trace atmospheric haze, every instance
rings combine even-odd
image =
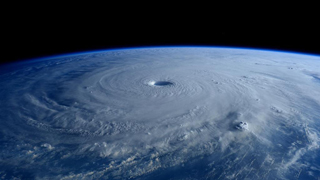
[[[250,49],[197,47],[163,47],[101,51],[55,57],[2,66],[0,72],[0,179],[197,179],[317,179],[320,175],[320,57],[313,55]]]

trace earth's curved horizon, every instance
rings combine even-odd
[[[75,53],[13,63],[0,66],[0,179],[319,179],[320,172],[320,56],[295,52],[229,47],[219,47],[179,46],[177,47],[148,47],[117,49]]]

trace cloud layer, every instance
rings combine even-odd
[[[290,179],[294,177],[315,178],[320,175],[319,153],[320,137],[319,127],[320,119],[320,85],[318,76],[320,67],[320,57],[277,52],[253,50],[220,48],[152,48],[109,51],[68,56],[17,65],[14,70],[3,71],[0,75],[0,121],[0,145],[5,148],[0,149],[0,177],[6,178],[93,179],[139,178],[146,179],[184,179],[188,178],[241,179]],[[237,129],[241,121],[248,123],[246,130]]]

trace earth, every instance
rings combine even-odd
[[[155,47],[150,48],[122,49],[90,52],[57,56],[2,65],[0,71],[0,179],[151,179],[155,180],[174,179],[320,179],[320,56],[290,52],[282,52],[269,50],[215,47]]]

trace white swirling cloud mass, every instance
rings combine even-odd
[[[5,69],[0,73],[0,143],[3,147],[0,151],[0,178],[65,179],[189,179],[281,179],[304,178],[316,179],[320,174],[319,152],[320,138],[320,57],[308,55],[270,51],[228,48],[215,48],[173,47],[171,48],[150,48],[104,51],[64,56],[18,64],[13,67]]]

